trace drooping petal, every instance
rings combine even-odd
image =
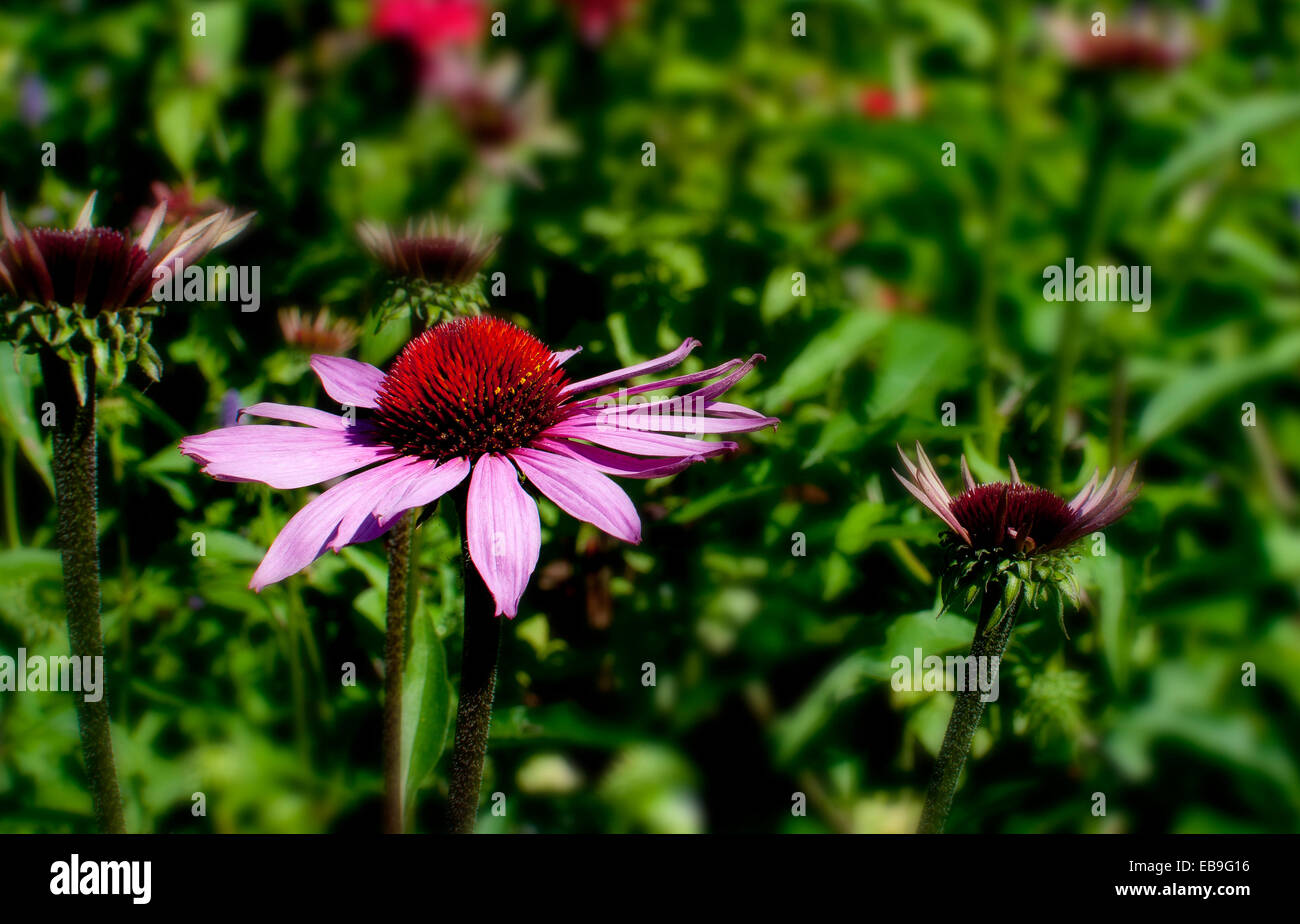
[[[636,544],[641,541],[641,524],[633,502],[621,488],[607,476],[572,458],[534,449],[523,448],[512,451],[509,455],[538,490],[571,516],[594,525],[616,538]]]
[[[653,382],[622,388],[615,395],[628,397],[656,390],[666,390],[688,384],[696,384],[712,380],[742,364],[741,359],[732,359],[718,366],[698,372],[685,374]],[[610,395],[587,397],[576,402],[577,406],[584,406],[599,402],[603,398],[610,398]]]
[[[376,516],[380,525],[384,525],[412,508],[429,504],[460,484],[469,473],[471,467],[467,458],[452,458],[439,464],[424,460],[412,470],[412,475],[401,487],[401,491],[395,491],[376,508]]]
[[[467,528],[470,557],[496,602],[496,614],[512,618],[517,614],[519,602],[538,560],[540,549],[540,520],[536,504],[519,483],[515,468],[504,456],[487,453],[474,464],[468,494]]]
[[[316,354],[311,357],[310,364],[320,379],[327,394],[340,404],[356,407],[377,408],[376,395],[385,378],[385,374],[373,365],[343,357]]]
[[[702,342],[688,337],[677,349],[660,357],[591,378],[572,383],[565,387],[562,394],[569,395],[590,390],[675,366],[682,362]]]
[[[557,366],[562,365],[568,360],[582,351],[582,346],[567,350],[557,351],[553,354]]]
[[[392,457],[396,452],[389,446],[364,442],[364,434],[355,429],[344,431],[270,425],[241,425],[185,437],[180,441],[180,452],[201,463],[206,474],[226,481],[257,481],[282,489],[304,487],[346,474],[371,463]]]
[[[729,441],[711,442],[703,440],[602,426],[590,420],[570,419],[559,423],[542,432],[541,437],[580,439],[607,448],[639,455],[671,457],[691,456],[705,453],[717,447],[721,447],[728,451],[736,449],[739,445]]]
[[[322,555],[330,546],[336,550],[351,542],[365,541],[378,535],[370,514],[376,496],[409,464],[409,460],[400,459],[374,468],[334,486],[311,501],[292,517],[276,538],[251,579],[250,587],[257,591],[302,570]],[[339,527],[347,521],[347,535]]]
[[[667,458],[638,458],[587,444],[563,439],[540,438],[533,443],[535,448],[572,457],[606,474],[637,479],[647,479],[665,477],[676,473],[711,456],[723,454],[728,450],[720,444],[709,444],[714,447],[720,447],[711,452],[691,456]]]
[[[248,415],[309,425],[316,428],[341,431],[350,428],[346,418],[313,408],[267,402],[263,402],[239,410],[239,415]]]

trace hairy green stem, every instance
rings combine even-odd
[[[69,371],[62,360],[48,352],[41,352],[42,375],[57,418],[53,436],[53,470],[56,493],[58,530],[70,647],[73,657],[103,659],[104,647],[101,629],[97,505],[96,411],[93,370],[87,360],[88,395],[84,404],[79,402]],[[80,694],[74,695],[81,741],[96,819],[101,833],[125,833],[125,823],[113,752],[107,694],[90,703]]]
[[[405,638],[408,604],[408,593],[413,512],[407,512],[387,535],[388,577],[385,648],[385,682],[383,728],[384,826],[386,833],[399,834],[404,832],[405,808],[403,804],[402,741],[402,680],[405,657]]]
[[[969,754],[974,735],[979,726],[985,706],[979,685],[967,685],[971,687],[958,693],[926,795],[918,833],[942,833],[949,814],[963,767]],[[994,659],[989,668],[989,679],[995,679],[1015,623],[1020,597],[1015,600],[996,626],[986,632],[988,622],[1002,596],[1001,584],[985,589],[979,619],[969,656]]]
[[[451,833],[473,833],[477,814],[483,768],[488,744],[501,638],[501,617],[496,617],[493,599],[470,557],[467,527],[467,493],[463,486],[455,492],[462,545],[462,564],[465,604],[462,664],[449,794],[448,822]]]

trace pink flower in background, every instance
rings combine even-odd
[[[464,83],[471,68],[468,51],[480,42],[486,30],[486,11],[480,0],[377,0],[372,10],[371,29],[377,37],[398,39],[407,43],[419,57],[421,86],[427,93],[443,93]]]
[[[374,4],[371,27],[375,34],[383,38],[397,38],[405,40],[420,52],[430,53],[454,46],[475,44],[483,35],[485,23],[485,11],[479,0],[379,0]]]
[[[580,34],[588,44],[595,45],[603,43],[615,29],[631,17],[638,0],[564,0],[565,4],[570,7],[575,17]]]
[[[201,463],[205,473],[226,481],[258,481],[288,490],[355,473],[318,496],[288,521],[253,576],[250,586],[257,590],[302,570],[326,551],[379,537],[409,509],[429,504],[467,480],[467,540],[471,558],[495,600],[497,615],[513,616],[539,557],[541,533],[537,504],[520,483],[520,476],[563,510],[617,538],[637,544],[641,537],[640,519],[630,498],[608,475],[645,479],[671,475],[698,461],[737,449],[733,441],[714,442],[678,434],[751,432],[778,423],[777,419],[718,399],[751,370],[761,355],[607,394],[581,397],[625,380],[677,366],[700,343],[690,338],[666,356],[572,383],[561,367],[578,349],[557,353],[517,326],[496,318],[472,317],[439,324],[409,342],[387,372],[356,360],[316,355],[310,361],[326,392],[337,402],[364,410],[356,421],[311,408],[265,403],[246,408],[245,413],[306,426],[257,425],[225,428],[181,440],[181,452]],[[686,385],[703,386],[678,397],[641,396]]]

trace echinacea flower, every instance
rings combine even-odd
[[[139,316],[157,311],[152,299],[155,277],[181,263],[192,264],[240,233],[252,219],[252,212],[238,218],[227,208],[189,226],[183,221],[157,247],[152,244],[168,210],[165,201],[158,204],[138,239],[132,241],[124,232],[90,225],[96,194],[90,194],[72,229],[23,226],[12,218],[5,195],[0,194],[0,224],[5,238],[0,246],[0,299],[17,305],[5,311],[0,332],[20,346],[47,347],[69,362],[80,399],[84,400],[86,386],[82,360],[89,355],[101,371],[111,371],[120,382],[127,361],[136,359],[151,378],[157,379],[161,362],[148,343],[150,324]]]
[[[524,82],[522,64],[516,55],[502,55],[489,66],[477,69],[462,84],[447,92],[447,102],[451,113],[474,147],[481,162],[495,174],[517,177],[533,186],[540,186],[540,180],[532,166],[533,159],[540,154],[561,154],[571,152],[575,146],[572,136],[552,120],[550,94],[541,81]]]
[[[575,18],[579,32],[586,43],[593,46],[603,43],[622,24],[630,19],[639,0],[564,0],[565,4],[570,7]]]
[[[370,26],[377,37],[400,40],[410,47],[418,58],[420,87],[426,94],[440,94],[462,84],[472,69],[471,61],[476,47],[487,30],[488,11],[481,0],[378,0],[374,3]]]
[[[416,222],[410,221],[403,232],[372,222],[363,222],[358,225],[358,233],[367,250],[393,277],[449,285],[461,285],[472,281],[490,257],[499,243],[499,238],[454,225],[448,220],[430,216]]]
[[[499,237],[454,225],[447,219],[430,216],[418,221],[409,221],[403,232],[372,222],[358,224],[358,234],[367,251],[383,267],[389,278],[388,290],[379,309],[381,322],[404,314],[419,320],[421,330],[430,324],[468,315],[476,315],[488,307],[479,273],[498,245]]]
[[[1064,557],[1077,540],[1106,527],[1126,513],[1140,489],[1133,485],[1136,461],[1119,476],[1113,468],[1101,483],[1097,471],[1073,499],[1068,501],[1048,490],[1023,483],[1013,460],[1009,459],[1011,482],[977,484],[963,455],[961,459],[962,492],[951,496],[918,441],[916,464],[898,449],[908,477],[894,471],[895,477],[919,501],[950,528],[945,538],[953,556],[942,582],[945,607],[953,593],[961,591],[966,606],[996,579],[1004,580],[1008,606],[1024,588],[1034,602],[1042,585],[1056,589],[1063,610],[1064,594],[1077,603],[1078,592]]]
[[[346,318],[334,318],[328,308],[323,308],[313,316],[306,315],[295,306],[278,311],[277,319],[286,344],[301,352],[341,355],[353,347],[360,332],[356,324]]]
[[[1044,18],[1043,27],[1069,65],[1080,71],[1169,71],[1192,55],[1194,46],[1189,26],[1184,18],[1173,14],[1165,15],[1144,11],[1125,18],[1112,17],[1104,34],[1095,34],[1093,25],[1060,12]]]
[[[757,354],[698,372],[584,397],[627,379],[668,369],[681,363],[700,342],[689,338],[668,355],[572,383],[562,366],[577,350],[554,353],[534,336],[500,318],[468,317],[436,325],[409,342],[386,373],[363,362],[315,355],[310,362],[330,397],[363,412],[351,427],[347,418],[310,408],[264,403],[247,408],[245,413],[306,426],[257,425],[223,429],[182,439],[181,452],[201,463],[204,472],[222,480],[262,482],[279,489],[299,488],[354,473],[314,499],[288,521],[254,574],[250,586],[257,591],[303,569],[325,552],[383,535],[407,510],[429,504],[467,480],[467,542],[471,560],[495,599],[496,614],[513,617],[540,554],[540,521],[535,499],[520,485],[520,477],[567,513],[627,542],[641,541],[640,519],[629,496],[609,477],[656,478],[679,472],[693,463],[736,449],[738,444],[678,435],[750,432],[779,423],[751,409],[717,400],[763,357]],[[629,399],[686,385],[702,386],[682,397]]]

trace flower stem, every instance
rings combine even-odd
[[[1071,254],[1079,264],[1086,264],[1101,245],[1102,231],[1102,202],[1117,140],[1122,135],[1123,121],[1107,83],[1092,86],[1091,98],[1098,109],[1097,122],[1089,147],[1086,171],[1074,227],[1070,236]],[[1057,347],[1055,386],[1050,411],[1046,486],[1055,491],[1060,491],[1064,461],[1066,417],[1069,407],[1074,373],[1082,356],[1083,324],[1083,309],[1080,301],[1066,301]],[[1064,284],[1072,287],[1074,280],[1069,278]]]
[[[43,351],[41,355],[42,376],[57,415],[53,439],[53,471],[56,491],[58,534],[60,548],[70,648],[73,657],[104,658],[100,613],[97,501],[96,413],[93,368],[87,360],[87,396],[84,404],[79,402],[69,372],[60,358]],[[96,819],[101,833],[126,833],[122,802],[116,772],[106,695],[91,703],[84,696],[74,695],[81,741]]]
[[[403,515],[387,536],[388,577],[385,650],[385,681],[383,731],[384,808],[384,828],[386,833],[396,834],[404,833],[403,776],[401,762],[402,754],[402,680],[405,656],[405,638],[413,513]]]
[[[978,685],[958,693],[926,795],[918,833],[942,833],[954,798],[958,782],[985,707],[981,691]],[[1002,588],[999,584],[985,590],[970,656],[996,659],[991,662],[989,677],[995,680],[1000,667],[1000,662],[1014,627],[1020,600],[1019,595],[992,631],[984,631],[997,604],[1002,598]]]
[[[493,599],[470,557],[467,536],[467,493],[463,486],[455,492],[462,545],[462,567],[465,601],[462,664],[449,794],[448,820],[451,833],[473,833],[477,814],[483,767],[488,743],[501,637],[501,619],[496,616]]]

